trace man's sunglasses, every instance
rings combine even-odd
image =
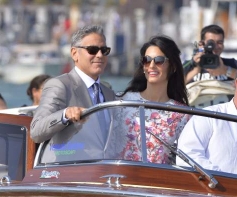
[[[92,55],[96,55],[99,51],[100,50],[103,55],[106,56],[110,53],[111,48],[109,47],[104,46],[100,47],[96,46],[73,46],[76,48],[81,48],[86,49],[89,54]]]
[[[153,59],[154,61],[154,62],[157,66],[161,66],[166,62],[164,61],[168,60],[168,58],[164,56],[157,56],[153,58],[149,56],[145,56],[142,58],[142,62],[145,66],[149,66],[147,65],[150,64]]]

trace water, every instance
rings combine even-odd
[[[0,92],[4,98],[7,104],[7,107],[10,108],[16,107],[20,107],[25,104],[27,105],[31,105],[31,101],[28,96],[26,92],[26,91],[28,87],[28,83],[24,84],[16,84],[8,83],[2,80],[0,80]]]
[[[6,101],[7,103],[7,107],[10,108],[20,107],[23,105],[31,105],[32,103],[26,92],[29,84],[27,83],[22,84],[18,84],[8,83],[3,80],[0,79],[0,92]],[[124,90],[131,78],[127,77],[110,77],[106,76],[108,77],[102,77],[102,80],[108,82],[112,87],[112,88],[115,92],[122,91]]]

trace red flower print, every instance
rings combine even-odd
[[[149,149],[153,149],[154,148],[154,144],[151,142],[147,142],[147,148]]]
[[[129,132],[132,132],[133,131],[133,127],[131,126],[129,126]]]
[[[168,134],[169,136],[173,137],[175,134],[175,132],[173,131],[169,131]]]
[[[168,127],[167,122],[163,120],[161,120],[161,125],[165,127]]]
[[[158,112],[153,112],[152,114],[151,112],[150,119],[156,119],[160,118],[160,116]]]
[[[136,161],[137,161],[141,160],[140,156],[137,154],[133,154],[132,157],[133,155],[133,160]]]
[[[131,121],[128,117],[125,122],[126,125],[128,125],[132,122]]]
[[[136,123],[134,126],[134,131],[138,132],[139,130],[140,132],[140,125]]]

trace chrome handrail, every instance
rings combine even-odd
[[[112,101],[101,103],[100,103],[89,108],[84,110],[81,115],[81,118],[84,118],[97,111],[107,108],[112,108],[117,106],[132,107],[137,107],[144,106],[145,108],[169,111],[171,111],[188,114],[214,118],[219,119],[230,121],[237,122],[237,116],[224,113],[207,110],[201,109],[196,108],[187,106],[183,106],[168,104],[156,102],[139,101],[131,100],[118,100],[116,101]]]

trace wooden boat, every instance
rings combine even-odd
[[[145,119],[145,109],[150,108],[159,110],[174,111],[190,114],[196,114],[231,121],[237,122],[237,117],[232,115],[217,113],[195,108],[176,106],[152,102],[130,101],[113,101],[100,104],[86,110],[81,116],[87,120],[82,125],[81,130],[66,134],[63,138],[54,138],[41,144],[40,145],[35,156],[36,146],[29,137],[31,117],[22,115],[0,114],[0,142],[1,150],[6,150],[8,161],[1,159],[2,166],[0,173],[0,196],[112,196],[202,196],[237,196],[237,175],[233,174],[208,170],[204,169],[180,150],[177,150],[165,142],[158,135],[157,138],[169,148],[174,153],[181,157],[189,163],[191,167],[185,167],[173,165],[151,163],[147,161],[146,152],[146,142],[144,137]],[[116,111],[124,109],[131,109],[138,108],[140,122],[142,159],[138,161],[126,160],[116,157],[116,148],[112,145],[121,143],[118,138],[113,142],[114,132],[124,127],[116,121]],[[94,141],[89,138],[83,138],[83,132],[93,132],[98,130],[96,120],[102,111],[105,114],[110,114],[109,136],[106,141],[106,147],[101,147],[99,142]],[[90,144],[94,146],[89,147]]]

